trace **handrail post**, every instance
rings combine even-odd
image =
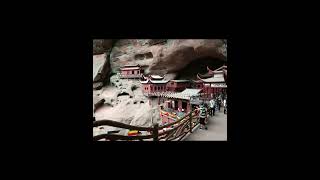
[[[189,130],[191,134],[192,132],[192,111],[191,111],[189,116],[190,126],[190,130]]]
[[[157,122],[155,125],[154,123],[153,130],[153,141],[158,141],[158,128],[159,126]]]

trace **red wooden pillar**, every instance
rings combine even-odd
[[[210,82],[209,87],[208,98],[210,98],[210,95],[212,91],[211,83]]]
[[[179,107],[181,111],[182,108],[182,100],[178,100],[178,109]]]

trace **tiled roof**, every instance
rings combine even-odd
[[[149,80],[141,81],[140,79],[140,83],[142,84],[146,84],[150,81]]]
[[[171,81],[179,83],[180,82],[189,82],[191,80],[169,80]]]
[[[139,67],[124,67],[119,69],[123,70],[139,70],[141,68]]]
[[[163,79],[164,77],[157,75],[151,75],[151,78],[156,79]]]
[[[210,85],[212,86],[210,87],[216,87],[223,88],[227,88],[227,85],[224,83],[215,83]]]
[[[140,83],[145,84],[149,83],[156,84],[163,84],[168,82],[168,80],[164,81],[165,80],[149,80],[149,79],[145,81],[140,81]]]
[[[211,82],[213,83],[218,82],[225,82],[225,80],[223,74],[215,74],[214,77],[209,78],[205,79],[202,79],[203,81],[208,83]]]
[[[198,72],[197,77],[198,79],[202,79],[209,78],[213,76],[213,74],[208,74],[210,73],[204,74],[199,74]]]
[[[168,93],[164,95],[164,97],[171,98],[184,99],[189,100],[191,96],[194,96],[199,94],[201,90],[202,89],[185,89],[185,90],[179,93]]]
[[[185,94],[186,94],[191,96],[196,95],[202,90],[200,89],[190,89],[188,88],[186,89],[180,93]]]
[[[150,82],[156,84],[161,84],[166,83],[169,81],[167,80],[150,80]]]
[[[141,65],[137,64],[135,65],[124,65],[124,67],[136,67]]]

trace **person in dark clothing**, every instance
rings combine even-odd
[[[220,111],[220,102],[218,97],[216,100],[216,105],[217,109],[216,107],[217,111]]]

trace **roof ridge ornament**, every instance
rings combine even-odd
[[[208,65],[207,67],[207,69],[211,75],[212,72],[214,71],[210,69]]]

